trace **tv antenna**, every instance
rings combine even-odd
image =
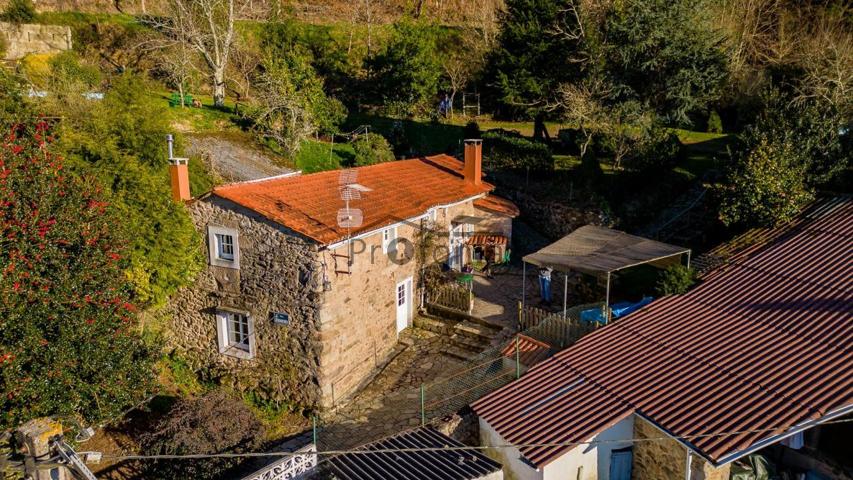
[[[356,182],[357,178],[357,170],[351,169],[346,169],[341,171],[339,179],[339,189],[340,195],[345,204],[343,209],[338,210],[337,219],[338,226],[348,229],[346,237],[348,250],[347,273],[351,273],[351,268],[353,261],[353,255],[351,237],[351,230],[361,226],[363,222],[363,212],[357,208],[351,208],[350,201],[355,200],[361,200],[362,194],[373,190]]]

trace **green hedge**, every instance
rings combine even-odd
[[[528,169],[534,171],[554,171],[554,160],[550,149],[546,144],[532,141],[523,136],[518,132],[501,129],[487,130],[482,136],[484,145],[484,161],[488,167],[496,169]]]

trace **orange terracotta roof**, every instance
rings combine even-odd
[[[490,245],[500,245],[504,246],[508,244],[508,240],[506,236],[501,235],[481,234],[474,234],[465,242],[469,245],[481,246]]]
[[[225,185],[215,188],[213,194],[252,210],[271,220],[323,244],[331,244],[346,238],[347,229],[338,225],[338,212],[346,207],[340,189],[342,183],[355,182],[372,190],[360,194],[361,198],[350,201],[350,208],[362,210],[363,218],[360,226],[350,229],[352,235],[369,231],[426,213],[432,207],[448,204],[491,191],[494,187],[486,182],[476,186],[463,180],[463,162],[447,155],[437,155],[343,170],[328,171],[305,175],[277,177],[263,180]],[[342,182],[342,174],[349,180]]]
[[[483,198],[478,199],[474,202],[474,206],[479,209],[508,216],[514,218],[519,216],[520,212],[517,206],[512,201],[495,195],[491,194]]]
[[[546,343],[525,335],[519,333],[518,338],[518,344],[516,347],[516,339],[513,339],[507,343],[501,353],[506,357],[515,360],[516,356],[516,349],[518,349],[519,362],[529,368],[538,363],[550,357],[552,350],[550,345]]]

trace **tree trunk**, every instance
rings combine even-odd
[[[544,113],[536,113],[534,120],[534,140],[543,141],[550,144],[550,136],[546,126],[544,122]]]
[[[215,107],[223,107],[225,102],[225,75],[224,68],[215,68],[213,74],[213,98]]]
[[[186,105],[185,104],[185,98],[183,82],[179,82],[178,89],[180,97],[180,105],[183,109]]]

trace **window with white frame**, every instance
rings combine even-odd
[[[246,312],[224,309],[216,311],[218,340],[220,353],[241,358],[252,358],[254,355],[254,330],[252,317]]]
[[[397,227],[392,227],[383,230],[382,235],[382,244],[383,252],[387,254],[396,249]]]
[[[239,268],[239,250],[238,233],[236,229],[210,225],[208,229],[210,264],[213,265],[231,268]]]

